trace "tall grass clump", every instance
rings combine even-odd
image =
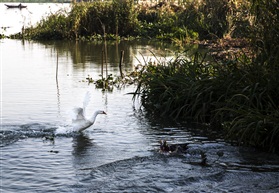
[[[279,5],[277,1],[259,0],[250,0],[251,6],[251,14],[253,14],[252,27],[253,32],[251,36],[253,48],[256,56],[253,60],[250,65],[243,65],[240,71],[245,81],[239,91],[228,100],[228,104],[225,109],[233,115],[234,119],[229,123],[227,128],[228,132],[228,136],[251,145],[259,146],[265,148],[269,148],[270,151],[278,151],[279,129],[279,103],[277,99],[279,91],[278,87],[279,59],[279,19],[278,15]]]
[[[245,64],[233,74],[239,74],[239,80],[235,89],[235,94],[230,95],[226,100],[225,105],[218,109],[218,113],[229,116],[231,116],[223,120],[225,122],[224,127],[226,129],[228,137],[244,144],[256,146],[263,148],[267,148],[271,151],[278,151],[279,145],[278,146],[279,134],[279,102],[276,100],[279,90],[277,86],[279,82],[277,76],[279,70],[275,71],[271,68],[255,61],[253,61],[250,65]]]
[[[134,34],[134,30],[137,23],[136,15],[134,9],[133,1],[129,0],[122,1],[111,1],[105,2],[95,1],[91,3],[79,3],[74,5],[71,14],[69,15],[74,23],[76,29],[75,33],[81,36],[90,36],[98,34],[104,34],[104,33],[123,36],[132,35]],[[76,20],[77,17],[75,13],[80,14],[80,18],[77,22]]]
[[[149,112],[176,119],[189,120],[208,124],[217,129],[223,129],[228,139],[235,141],[241,144],[257,146],[263,148],[267,148],[272,151],[278,151],[279,129],[279,103],[276,99],[279,92],[277,86],[279,82],[275,72],[245,57],[224,63],[210,62],[206,61],[204,56],[197,54],[190,58],[178,57],[173,61],[166,64],[162,64],[154,65],[148,62],[141,72],[138,86],[134,96],[140,95],[143,107]]]
[[[211,75],[215,74],[215,70],[213,66],[207,66],[208,64],[204,63],[203,60],[199,60],[199,54],[195,54],[191,60],[186,59],[182,57],[177,57],[175,61],[164,64],[151,65],[153,64],[151,63],[146,64],[140,76],[138,87],[135,93],[141,93],[142,104],[147,110],[156,113],[158,113],[163,116],[169,116],[175,118],[181,117],[186,118],[193,117],[197,120],[205,121],[209,120],[212,107],[209,100],[213,100],[214,95],[205,95],[202,93],[212,93],[212,87],[209,86],[211,81]],[[197,82],[203,83],[198,85]]]

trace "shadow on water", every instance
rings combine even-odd
[[[86,151],[92,146],[93,146],[92,138],[91,140],[89,137],[82,133],[79,134],[73,137],[73,155],[79,157],[79,156],[86,155]]]

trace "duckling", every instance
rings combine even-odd
[[[188,146],[187,146],[188,144],[174,144],[170,145],[166,143],[168,142],[165,140],[161,140],[159,141],[160,145],[160,152],[165,153],[185,153],[188,148]]]

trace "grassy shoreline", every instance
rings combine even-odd
[[[137,37],[171,41],[178,43],[185,43],[193,40],[218,39],[225,37],[239,38],[246,37],[250,31],[252,17],[246,14],[249,3],[243,3],[246,1],[238,0],[244,5],[236,7],[237,3],[229,3],[224,0],[211,1],[209,0],[199,3],[195,1],[184,1],[178,4],[162,2],[155,4],[150,4],[146,3],[136,4],[131,0],[115,0],[111,1],[98,1],[90,2],[72,3],[70,13],[64,10],[54,13],[43,19],[35,26],[25,29],[20,33],[12,37],[16,38],[35,39],[72,39],[70,40],[85,39],[90,40],[103,37],[106,33],[107,38],[115,39],[122,38]]]

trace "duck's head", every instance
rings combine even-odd
[[[107,115],[107,113],[106,112],[102,110],[98,110],[97,113],[98,114],[103,114]]]
[[[163,152],[168,152],[169,150],[169,148],[166,140],[161,140],[159,141],[160,145],[160,150]]]

